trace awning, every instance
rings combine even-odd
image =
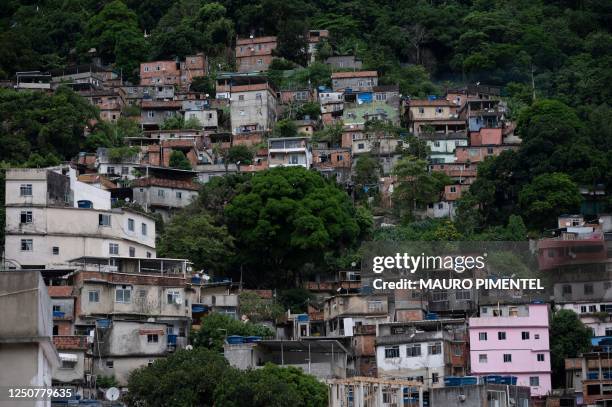
[[[59,357],[62,362],[75,362],[75,364],[78,360],[78,359],[77,355],[73,354],[65,353],[59,353]]]

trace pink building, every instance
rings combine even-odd
[[[480,317],[469,319],[470,354],[471,370],[473,375],[508,375],[517,377],[517,385],[530,387],[532,396],[543,396],[551,392],[551,367],[549,343],[549,308],[547,304],[526,304],[522,305],[502,305],[480,306]]]

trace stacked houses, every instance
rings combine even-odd
[[[200,270],[193,270],[189,259],[158,258],[156,250],[156,220],[166,221],[196,198],[201,185],[218,176],[240,172],[254,172],[281,166],[299,166],[317,171],[353,192],[356,161],[367,155],[380,163],[381,177],[366,188],[378,188],[383,206],[392,206],[391,196],[398,179],[392,175],[394,166],[414,139],[429,146],[428,171],[446,173],[451,179],[439,201],[433,203],[420,215],[438,218],[455,216],[456,203],[475,180],[479,163],[521,145],[498,88],[479,85],[447,90],[444,96],[419,99],[401,95],[398,85],[384,84],[376,71],[364,70],[361,61],[352,56],[332,56],[325,61],[333,68],[329,87],[289,86],[279,89],[266,73],[275,57],[276,36],[237,39],[235,52],[236,72],[216,72],[214,94],[197,91],[193,83],[212,74],[207,56],[198,54],[179,60],[142,62],[139,84],[125,83],[121,75],[95,63],[47,73],[22,71],[17,77],[16,89],[50,92],[62,84],[70,87],[100,109],[100,121],[117,122],[123,119],[135,121],[142,131],[124,138],[126,146],[79,154],[71,163],[51,168],[6,170],[6,242],[0,276],[0,294],[27,296],[23,301],[41,303],[37,309],[23,308],[40,322],[10,335],[4,329],[15,321],[0,315],[0,361],[11,363],[14,354],[39,355],[31,366],[37,385],[59,384],[72,387],[85,400],[101,398],[99,382],[112,377],[124,392],[130,372],[189,345],[189,333],[200,328],[205,315],[216,312],[241,319],[240,284],[212,279]],[[612,280],[607,241],[612,231],[612,219],[603,215],[591,222],[573,213],[560,218],[551,236],[535,243],[539,272],[550,277],[552,293],[482,296],[475,289],[375,290],[360,269],[340,270],[333,276],[317,276],[303,285],[312,297],[303,313],[289,310],[279,319],[265,322],[276,331],[273,338],[227,338],[223,352],[230,364],[241,369],[256,368],[268,363],[296,366],[329,384],[331,406],[605,406],[611,400]],[[593,333],[590,351],[565,360],[566,392],[554,392],[551,381],[550,321],[553,312],[563,309],[573,310]],[[325,29],[308,32],[308,62],[314,61],[318,44],[330,35]],[[229,150],[245,146],[254,156],[248,163],[228,159]],[[292,120],[291,114],[308,103],[319,114]],[[323,129],[334,129],[338,139],[321,140],[315,136]],[[280,120],[295,126],[294,134],[282,134],[277,128]],[[272,291],[257,291],[262,299],[275,301]],[[486,269],[481,277],[494,278]]]

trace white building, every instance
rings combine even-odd
[[[20,271],[18,272],[0,272],[0,281],[0,336],[0,386],[7,388],[14,388],[30,386],[51,387],[53,370],[59,366],[59,356],[51,340],[52,332],[52,317],[51,302],[42,278],[38,271]],[[30,401],[9,401],[5,392],[4,399],[0,404],[7,407],[18,406],[46,407],[51,405],[50,400]]]
[[[56,169],[9,169],[6,173],[6,215],[5,262],[8,268],[60,268],[66,266],[69,260],[84,256],[110,257],[115,256],[124,256],[150,258],[155,256],[155,220],[149,216],[129,209],[110,209],[110,193],[78,181],[73,171]]]
[[[309,143],[309,137],[289,137],[285,138],[272,138],[268,139],[268,159],[269,167],[272,168],[279,166],[301,166],[306,168],[310,168],[312,164],[312,155]]]
[[[455,151],[458,146],[464,147],[468,146],[468,140],[466,132],[453,132],[451,133],[442,133],[422,134],[418,137],[425,140],[431,151],[430,157],[432,163],[438,163],[443,164],[448,163],[452,163],[456,161]]]

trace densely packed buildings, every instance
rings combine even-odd
[[[156,215],[165,220],[197,198],[201,184],[230,173],[259,171],[280,166],[300,166],[318,171],[351,191],[357,160],[367,155],[378,161],[382,176],[368,188],[379,188],[382,206],[392,206],[391,195],[398,181],[392,170],[414,137],[429,146],[428,171],[445,173],[451,180],[438,202],[431,203],[422,216],[455,217],[456,202],[475,180],[479,163],[521,144],[498,88],[479,85],[447,90],[445,96],[416,99],[401,94],[398,85],[380,84],[377,71],[362,70],[362,62],[353,56],[331,56],[325,62],[334,68],[329,87],[298,86],[278,89],[265,73],[275,56],[276,37],[252,37],[236,40],[236,72],[216,72],[214,95],[191,89],[195,79],[210,76],[209,60],[203,53],[177,60],[142,62],[139,84],[129,84],[109,69],[94,63],[53,72],[19,72],[15,89],[49,91],[66,84],[99,109],[101,121],[134,120],[142,130],[141,135],[125,137],[126,148],[100,148],[94,153],[82,153],[66,166],[32,169],[16,168],[6,170],[6,241],[0,280],[0,360],[10,365],[19,356],[26,372],[0,372],[2,383],[30,374],[36,385],[62,384],[71,386],[85,398],[98,398],[96,381],[111,376],[123,388],[130,372],[189,345],[189,331],[199,329],[204,315],[214,312],[240,318],[240,286],[230,281],[212,283],[191,267],[188,259],[158,258],[156,252]],[[276,338],[227,338],[223,351],[231,365],[245,370],[269,363],[296,366],[329,383],[331,406],[532,406],[559,399],[559,406],[600,405],[611,400],[610,350],[612,346],[612,281],[607,244],[612,222],[606,215],[591,224],[578,215],[561,216],[554,236],[537,242],[538,270],[553,277],[552,296],[538,299],[479,298],[475,290],[434,290],[427,292],[372,292],[357,270],[340,270],[334,278],[306,282],[304,286],[314,297],[305,313],[291,313],[267,324],[275,328]],[[555,395],[551,383],[550,320],[553,310],[572,309],[593,333],[591,351],[565,361],[568,392]],[[308,61],[313,62],[319,42],[330,34],[325,30],[309,31]],[[254,158],[248,162],[227,159],[229,150],[239,146],[249,148]],[[314,104],[319,115],[292,120],[291,111],[308,103]],[[314,137],[319,130],[337,127],[339,140],[320,140]],[[284,134],[276,128],[284,117],[294,126],[293,134]],[[16,295],[21,306],[3,302],[7,295]],[[408,130],[391,133],[384,126]],[[272,301],[272,292],[259,293]]]

